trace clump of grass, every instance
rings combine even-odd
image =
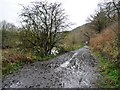
[[[117,68],[116,64],[113,63],[105,57],[103,56],[99,53],[95,54],[97,55],[100,61],[99,60],[99,65],[100,67],[99,68],[100,72],[103,77],[103,80],[101,80],[101,87],[106,88],[115,88],[120,87],[120,71],[118,67]]]
[[[13,64],[8,64],[8,65],[2,68],[2,76],[5,77],[6,75],[11,74],[15,72],[21,68],[22,68],[23,64],[21,63],[11,63]]]

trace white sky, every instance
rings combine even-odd
[[[72,26],[72,28],[74,28],[81,25],[86,23],[86,19],[88,18],[90,14],[94,13],[94,12],[97,7],[97,5],[100,0],[47,0],[53,2],[55,1],[60,2],[63,4],[63,8],[65,9],[66,13],[69,17],[68,17],[70,21],[71,22],[75,24],[75,25]],[[4,0],[0,0],[0,21],[5,20],[18,26],[19,24],[20,26],[20,20],[18,16],[22,8],[23,7],[18,4],[29,5],[31,1],[35,1],[35,0]],[[38,1],[40,0],[36,0],[37,1]]]

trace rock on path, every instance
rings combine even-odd
[[[5,78],[4,78],[2,82],[3,82],[2,87],[5,88],[88,88],[93,87],[91,88],[97,87],[97,82],[99,78],[100,75],[99,74],[97,71],[97,66],[98,60],[94,58],[90,51],[89,47],[86,46],[78,50],[74,51],[72,51],[56,58],[51,60],[42,62],[38,62],[28,65],[25,66],[18,72],[8,76]]]

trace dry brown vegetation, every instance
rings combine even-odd
[[[9,64],[12,64],[20,62],[23,63],[32,63],[33,61],[31,57],[24,54],[22,54],[11,49],[12,50],[7,49],[5,50],[3,50],[2,53],[2,63],[3,67],[4,67]]]
[[[106,88],[110,88],[119,87],[120,85],[120,70],[119,66],[120,68],[119,60],[117,58],[119,54],[118,51],[117,42],[116,38],[117,40],[117,33],[115,33],[119,31],[117,31],[118,29],[118,23],[113,23],[112,25],[107,27],[106,29],[102,30],[102,32],[98,34],[94,37],[90,39],[90,45],[93,51],[95,51],[96,55],[99,59],[99,63],[100,71],[103,77],[103,80],[101,82],[101,86]]]
[[[33,63],[35,60],[32,60],[34,59],[30,57],[30,55],[23,54],[19,52],[14,50],[15,49],[3,49],[2,52],[2,73],[3,77],[18,70],[19,69],[25,64]]]
[[[114,58],[114,60],[117,56],[116,40],[116,33],[114,32],[116,32],[118,28],[117,29],[118,25],[119,24],[115,23],[114,24],[103,30],[103,32],[100,32],[102,33],[96,35],[95,37],[90,39],[90,45],[94,50],[98,50],[105,54],[107,54],[110,58]]]

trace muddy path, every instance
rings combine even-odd
[[[98,61],[97,59],[93,57],[89,48],[89,47],[86,46],[78,50],[69,52],[65,54],[54,59],[48,61],[32,63],[32,64],[24,66],[20,71],[11,75],[10,75],[3,79],[2,83],[2,87],[5,88],[91,88],[89,87],[93,88],[98,86],[97,85],[99,80],[100,75],[98,71],[97,72],[98,65]]]

